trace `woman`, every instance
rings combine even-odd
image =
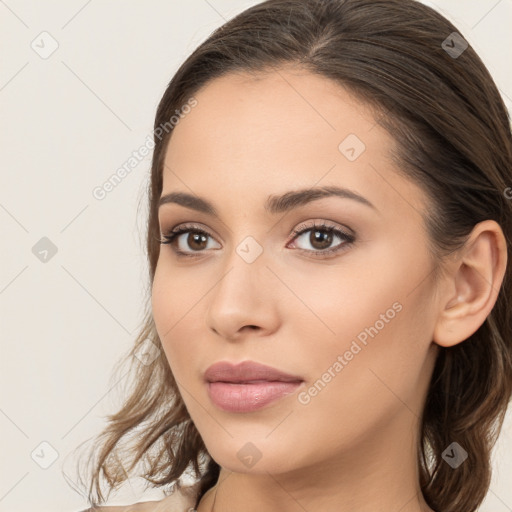
[[[201,512],[329,511],[475,512],[488,491],[491,474],[490,455],[512,394],[511,265],[507,257],[512,236],[512,138],[507,110],[487,69],[454,26],[431,8],[411,0],[268,0],[243,12],[213,33],[180,67],[166,90],[156,113],[147,243],[152,294],[146,323],[133,348],[134,389],[96,443],[99,448],[90,479],[90,504],[104,502],[100,484],[104,475],[109,490],[117,487],[144,462],[139,472],[155,487],[176,491],[163,501],[100,510],[181,510],[185,503]],[[195,486],[178,485],[188,469],[198,478]]]

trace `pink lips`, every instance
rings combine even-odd
[[[304,380],[300,377],[296,376],[278,370],[274,368],[249,361],[245,361],[235,366],[228,362],[219,362],[209,367],[203,375],[207,383],[209,396],[213,403],[223,410],[231,412],[249,412],[259,409],[276,400],[294,392]]]

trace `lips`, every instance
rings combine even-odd
[[[301,377],[289,374],[274,368],[251,361],[244,361],[235,365],[228,362],[219,362],[214,364],[207,369],[204,375],[204,379],[208,382],[244,383],[246,384],[265,381],[270,382],[303,382]]]
[[[268,366],[251,361],[244,361],[235,365],[228,362],[218,362],[208,368],[204,374],[208,395],[213,404],[223,411],[233,413],[247,413],[259,410],[295,392],[304,381],[301,377],[290,374]]]

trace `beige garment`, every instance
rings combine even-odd
[[[194,507],[198,490],[198,484],[193,484],[176,490],[171,494],[162,500],[141,502],[132,505],[114,506],[104,506],[97,508],[90,508],[81,512],[195,512]]]

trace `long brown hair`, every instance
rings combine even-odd
[[[388,130],[398,145],[394,155],[398,171],[421,186],[429,199],[431,207],[426,222],[431,250],[437,262],[463,245],[475,224],[490,218],[500,224],[506,238],[509,255],[512,236],[512,141],[509,115],[492,78],[471,46],[466,48],[455,27],[435,10],[412,0],[269,0],[249,8],[213,32],[178,69],[160,101],[155,118],[155,143],[149,188],[149,215],[147,227],[147,249],[151,284],[159,255],[157,206],[162,190],[163,159],[173,129],[162,131],[174,114],[211,80],[231,72],[260,73],[291,64],[339,83],[372,107],[379,124]],[[512,391],[511,257],[496,304],[480,328],[466,340],[450,348],[440,348],[421,420],[421,436],[417,451],[421,489],[427,503],[433,510],[447,512],[474,512],[485,497],[491,480],[491,451],[499,435]],[[152,364],[143,365],[133,356],[149,340],[161,347],[148,302],[145,322],[130,353],[132,386],[121,409],[109,417],[107,426],[95,441],[99,452],[90,474],[88,496],[91,504],[105,501],[100,487],[103,478],[109,490],[117,488],[140,461],[146,463],[140,475],[157,488],[177,482],[189,467],[200,483],[196,506],[206,491],[216,483],[220,467],[210,456],[185,407],[163,351]],[[454,440],[468,452],[468,460],[455,469],[442,460],[442,453]],[[449,49],[461,50],[458,55]]]

